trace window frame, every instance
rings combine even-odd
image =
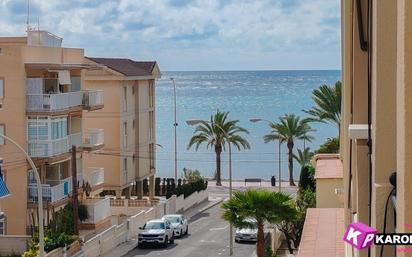
[[[0,123],[0,127],[3,127],[3,135],[6,135],[6,124],[4,123]],[[0,146],[6,145],[6,140],[4,138],[0,138]]]
[[[0,87],[1,94],[2,92],[2,96],[0,96],[0,102],[2,102],[5,98],[5,86],[6,82],[5,81],[5,77],[1,76],[0,75],[0,80],[1,80],[3,84],[2,86],[2,90]]]

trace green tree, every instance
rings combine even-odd
[[[202,121],[200,123],[195,129],[194,133],[188,145],[188,149],[194,146],[197,151],[200,145],[205,144],[207,148],[214,148],[216,155],[216,185],[221,186],[221,153],[225,150],[225,146],[228,142],[235,146],[238,150],[245,149],[250,149],[250,144],[242,135],[250,133],[245,129],[237,125],[240,120],[229,120],[228,118],[229,112],[223,112],[217,111],[216,114],[210,116],[210,122]]]
[[[265,143],[268,143],[272,141],[279,141],[282,143],[286,142],[288,150],[289,174],[289,182],[291,186],[295,186],[293,175],[293,151],[295,140],[306,140],[310,142],[314,137],[308,134],[314,130],[310,127],[308,119],[302,119],[294,114],[287,114],[284,116],[279,118],[279,123],[273,123],[269,124],[271,129],[270,133],[264,136]]]
[[[183,168],[183,171],[182,178],[189,183],[190,183],[203,179],[199,170],[195,169],[185,168]]]
[[[252,218],[256,220],[258,229],[257,238],[257,257],[265,257],[264,236],[264,225],[266,222],[273,223],[280,223],[284,221],[291,220],[296,216],[297,212],[293,206],[291,197],[281,192],[272,192],[265,190],[260,190],[250,189],[246,191],[238,191],[234,193],[233,198],[223,203],[221,208],[225,209],[222,218],[231,222],[236,227],[244,228],[253,226],[253,224],[247,222],[248,218]]]
[[[339,138],[328,138],[325,143],[322,144],[317,151],[315,151],[316,154],[329,153],[339,153],[340,149],[340,145]]]
[[[298,149],[298,154],[293,154],[293,157],[301,166],[302,167],[309,163],[310,161],[314,155],[314,153],[310,151],[310,148],[306,147],[303,151],[300,149]]]
[[[312,120],[322,122],[328,122],[335,125],[340,129],[341,114],[341,82],[337,81],[334,86],[322,85],[317,89],[316,88],[313,92],[312,98],[315,104],[312,108],[308,110],[303,111],[312,116]]]

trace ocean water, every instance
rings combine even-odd
[[[323,84],[332,84],[341,78],[341,72],[336,70],[326,70],[324,71],[212,71],[164,72],[156,87],[156,103],[157,143],[164,147],[157,147],[156,163],[158,176],[174,177],[174,171],[173,87],[170,77],[175,77],[177,86],[178,152],[178,175],[181,175],[183,168],[190,168],[199,169],[204,176],[212,177],[215,171],[215,155],[213,149],[208,149],[202,145],[198,151],[187,149],[187,145],[194,131],[194,127],[188,126],[185,121],[189,119],[210,119],[210,115],[218,110],[230,112],[229,117],[240,121],[239,125],[249,130],[250,134],[246,136],[251,145],[251,150],[233,151],[233,178],[242,179],[248,177],[259,177],[268,179],[273,175],[278,176],[278,144],[274,142],[264,144],[262,137],[270,131],[266,123],[250,123],[249,118],[260,118],[276,121],[279,116],[288,113],[295,113],[301,116],[306,116],[301,110],[310,108],[313,104],[311,96],[313,90]],[[316,139],[312,142],[306,142],[306,146],[314,150],[326,139],[337,135],[337,129],[332,125],[313,122],[312,127],[317,130],[313,134]],[[284,144],[281,149],[281,159],[282,179],[288,179],[286,147]],[[228,158],[227,153],[222,153],[222,178],[228,178]],[[295,162],[294,175],[297,179],[300,172],[299,165]],[[303,146],[303,142],[295,142],[295,151]]]

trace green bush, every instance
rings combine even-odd
[[[301,170],[299,182],[299,191],[303,191],[307,189],[311,189],[313,191],[317,190],[316,189],[316,182],[314,177],[315,173],[315,168],[310,164],[303,166]]]
[[[161,178],[157,177],[155,179],[155,194],[156,196],[160,196],[161,192],[160,193],[161,187]]]
[[[335,153],[339,153],[340,147],[340,145],[339,138],[328,138],[325,143],[321,145],[317,151],[315,151],[316,154]]]

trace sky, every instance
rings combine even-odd
[[[47,30],[64,38],[63,46],[84,48],[87,56],[96,57],[124,57],[139,60],[157,60],[162,70],[168,71],[187,70],[268,70],[309,69],[340,69],[340,0],[334,0],[65,0],[30,0],[31,25],[37,28],[38,20],[42,30]],[[27,7],[27,0],[0,0],[0,36],[24,35],[26,27]]]

